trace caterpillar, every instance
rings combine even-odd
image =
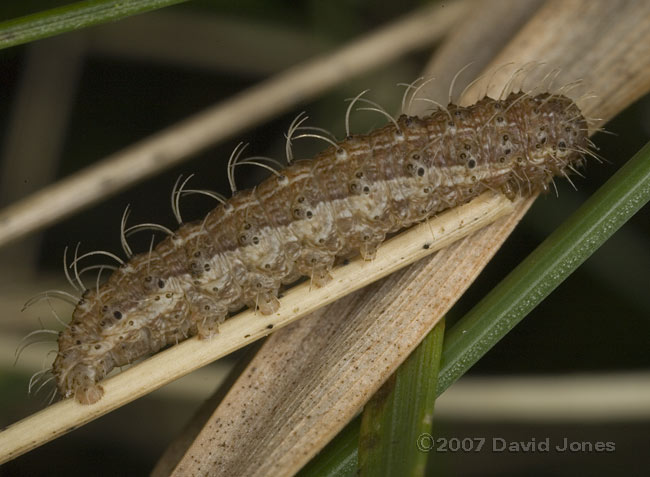
[[[281,306],[277,297],[280,287],[306,275],[316,287],[326,285],[336,258],[356,253],[371,261],[386,235],[408,227],[446,209],[462,204],[488,190],[504,193],[509,198],[547,190],[555,177],[575,173],[590,153],[587,122],[574,101],[560,94],[517,92],[499,100],[485,97],[468,108],[450,104],[423,118],[402,115],[385,126],[363,135],[349,134],[349,109],[346,115],[347,137],[342,141],[326,139],[331,144],[312,160],[291,161],[290,140],[305,118],[296,118],[288,133],[287,168],[278,171],[266,165],[274,174],[252,189],[237,191],[232,180],[233,197],[221,201],[203,220],[182,224],[175,232],[160,226],[169,236],[144,253],[133,255],[124,240],[125,213],[122,224],[123,245],[130,258],[118,267],[103,284],[84,290],[74,309],[71,322],[58,334],[58,351],[51,370],[59,393],[83,404],[95,403],[104,395],[100,382],[111,370],[195,335],[208,340],[230,313],[246,305],[269,315]],[[229,173],[235,165],[253,161],[240,161],[241,147],[231,155]],[[366,101],[370,109],[386,113],[360,95],[351,102]],[[172,197],[177,199],[185,183]]]

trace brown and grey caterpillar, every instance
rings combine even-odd
[[[147,252],[133,256],[114,271],[104,283],[83,291],[69,324],[59,335],[59,348],[52,370],[60,394],[86,404],[97,402],[104,392],[99,382],[115,367],[124,365],[194,335],[207,339],[216,332],[228,313],[246,306],[257,308],[263,314],[271,314],[279,308],[278,289],[305,275],[318,287],[328,282],[335,259],[358,251],[364,259],[372,259],[386,235],[412,225],[446,209],[463,204],[487,190],[499,191],[511,197],[547,190],[555,176],[566,176],[580,166],[589,152],[587,122],[574,102],[565,96],[546,93],[534,95],[519,92],[499,101],[486,97],[469,107],[450,105],[422,118],[403,115],[381,128],[364,135],[352,135],[332,144],[312,160],[295,161],[250,190],[237,191],[200,221],[184,224]],[[288,138],[300,124],[295,122]]]

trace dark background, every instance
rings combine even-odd
[[[644,371],[649,369],[650,303],[647,274],[650,269],[650,208],[645,207],[474,367],[469,375],[539,375]],[[256,57],[243,58],[253,66],[234,69],[227,64],[195,67],[177,61],[90,50],[84,59],[55,178],[61,178],[272,75],[272,65],[265,73],[255,67]],[[120,252],[119,223],[125,205],[132,204],[130,223],[155,222],[174,227],[168,196],[178,175],[196,173],[191,186],[229,193],[224,167],[231,150],[241,140],[250,142],[249,152],[284,159],[283,134],[297,112],[308,110],[312,123],[343,137],[344,99],[368,87],[380,88],[380,94],[393,88],[393,96],[381,101],[389,112],[397,112],[402,90],[392,85],[416,78],[431,52],[425,51],[403,57],[400,62],[351,80],[322,97],[211,148],[181,164],[47,228],[40,237],[35,270],[37,275],[61,274],[62,249],[81,240],[87,247]],[[0,467],[1,475],[140,475],[149,472],[160,455],[203,399],[175,399],[156,394],[136,401],[61,438]],[[638,476],[648,467],[647,446],[650,428],[647,415],[638,419],[609,423],[474,423],[437,417],[436,433],[446,436],[497,436],[519,440],[548,436],[617,441],[617,451],[609,455],[511,455],[486,453],[435,456],[435,466],[446,475],[572,475],[580,471],[592,475],[606,475],[618,467]],[[643,98],[605,126],[615,136],[599,134],[593,138],[608,163],[589,162],[583,179],[576,177],[577,192],[565,181],[558,181],[559,199],[552,194],[540,198],[510,238],[450,314],[448,326],[476,303],[644,144],[650,135],[650,98]],[[165,15],[184,14],[296,32],[315,41],[313,54],[341,44],[418,6],[420,2],[408,1],[379,6],[366,0],[353,2],[254,2],[194,2],[165,10]],[[27,398],[25,390],[29,376],[5,366],[0,371],[0,425],[8,425],[42,407],[39,398]],[[12,107],[29,47],[21,46],[0,51],[0,141],[9,130]],[[34,1],[1,3],[0,21],[66,2]],[[186,219],[199,218],[213,206],[209,198],[197,196],[184,199],[181,208]],[[239,187],[254,185],[265,173],[255,168],[240,168],[237,176]],[[381,118],[373,116],[354,119],[358,133],[383,124]],[[307,140],[296,147],[297,154],[307,157],[321,147]],[[149,235],[143,234],[130,242],[136,252],[148,248]],[[36,318],[26,313],[21,318],[26,330],[36,327]],[[11,178],[24,183],[29,190],[30,176]],[[183,31],[174,33],[182,45]],[[220,44],[208,44],[205,48],[220,49]],[[100,28],[120,29],[119,23]],[[1,272],[9,276],[14,272],[6,268]]]

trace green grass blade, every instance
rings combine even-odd
[[[87,0],[21,17],[0,23],[0,49],[7,48],[13,46],[102,23],[117,20],[132,15],[183,2],[188,0]]]
[[[635,155],[564,223],[554,232],[448,332],[445,339],[436,391],[436,397],[440,395],[490,349],[619,228],[643,206],[650,201],[650,142]],[[302,477],[313,476],[331,476],[354,475],[350,473],[337,473],[337,462],[345,462],[349,465],[358,459],[358,448],[351,443],[351,439],[340,439],[340,433],[304,470],[319,468],[320,473],[301,472]],[[348,436],[359,433],[360,419],[355,419],[344,429]],[[328,462],[328,467],[317,467],[319,462]]]
[[[338,434],[334,440],[330,443],[295,476],[298,477],[319,477],[323,476],[338,477],[358,477],[358,447],[361,423],[361,415],[354,419]]]
[[[438,386],[439,395],[461,376],[591,255],[650,199],[650,143],[648,143],[521,263],[452,328],[446,337]]]
[[[431,433],[436,385],[442,351],[444,331],[444,320],[439,322],[407,359],[371,399],[364,408],[361,424],[358,458],[359,462],[359,475],[374,477],[399,475],[413,477],[424,475],[428,455],[417,448],[418,436]]]

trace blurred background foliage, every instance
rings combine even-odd
[[[63,114],[63,137],[52,181],[67,175],[297,63],[342,44],[417,7],[422,1],[374,2],[365,0],[320,2],[206,1],[192,2],[74,33],[0,51],[0,141],[5,141],[14,120],[13,113],[29,57],[49,42],[63,42],[83,49],[67,114]],[[589,260],[474,367],[469,376],[598,372],[649,371],[650,296],[646,279],[650,268],[650,211],[646,206]],[[249,153],[284,159],[284,133],[297,112],[308,111],[312,123],[343,137],[344,99],[370,87],[370,97],[397,114],[403,90],[394,84],[415,80],[430,54],[429,50],[408,55],[388,66],[351,79],[314,102],[299,107],[199,154],[182,164],[47,228],[37,241],[32,260],[6,261],[2,264],[3,283],[15,282],[16,275],[60,277],[63,247],[82,241],[83,248],[119,251],[119,220],[126,204],[133,206],[130,223],[153,222],[174,226],[168,196],[178,175],[196,174],[190,185],[229,194],[224,165],[238,141],[250,142]],[[156,392],[1,467],[0,475],[125,475],[140,475],[148,472],[164,449],[215,384],[202,376],[203,390],[181,394]],[[454,475],[519,474],[524,468],[527,475],[567,475],[587,468],[596,476],[618,462],[640,462],[650,437],[647,415],[635,422],[591,423],[479,423],[437,414],[436,432],[447,437],[482,436],[524,440],[534,436],[569,436],[577,440],[616,440],[616,455],[530,456],[495,455],[491,453],[435,455],[433,466]],[[559,197],[542,196],[490,264],[446,318],[448,328],[499,281],[650,138],[650,97],[635,103],[605,127],[616,135],[597,135],[594,139],[608,163],[589,162],[584,179],[576,178],[577,192],[565,181],[558,181]],[[26,398],[26,385],[30,372],[3,356],[0,373],[0,425],[6,425],[42,407],[38,398]],[[39,315],[52,327],[46,308],[20,314],[20,305],[4,305],[0,332],[12,336],[35,329]],[[0,2],[0,21],[69,3],[64,1]],[[207,197],[193,196],[182,201],[183,217],[198,220],[214,205]],[[359,112],[352,117],[355,132],[365,132],[385,122],[378,114]],[[18,190],[11,201],[31,193],[37,183],[26,170],[23,176],[8,178]],[[265,173],[259,168],[240,168],[237,175],[239,187],[255,185]],[[322,146],[307,140],[296,146],[297,157],[310,157]],[[133,250],[146,251],[150,237],[143,233],[132,241]],[[219,375],[242,354],[237,353],[211,368]],[[30,293],[15,292],[16,300],[25,302]],[[256,32],[259,51],[250,46]],[[16,288],[6,285],[3,297]],[[2,354],[13,355],[13,349],[2,349]],[[40,131],[32,131],[34,141],[38,141]],[[35,350],[44,355],[49,346]],[[165,40],[172,47],[166,56]]]

